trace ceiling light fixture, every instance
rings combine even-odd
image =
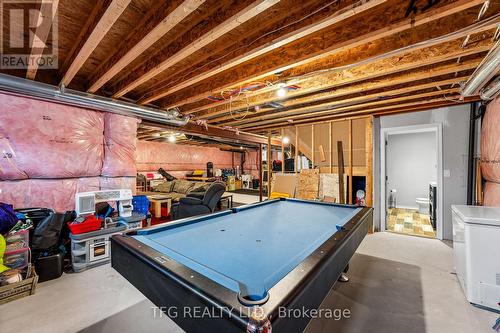
[[[285,97],[287,93],[287,90],[284,88],[280,88],[276,91],[278,92],[276,93],[278,97]]]
[[[171,143],[175,143],[176,142],[176,138],[175,135],[171,135],[168,137],[168,141]]]
[[[289,138],[285,136],[282,141],[283,141],[283,144],[289,144],[290,140]]]

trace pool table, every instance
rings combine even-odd
[[[122,275],[187,332],[271,332],[301,332],[307,325],[311,316],[291,314],[286,310],[301,309],[317,309],[336,281],[372,225],[373,213],[371,208],[293,199],[277,199],[239,207],[209,215],[186,219],[114,236],[111,240],[112,267]]]

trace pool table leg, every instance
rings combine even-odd
[[[344,269],[344,271],[343,271],[338,279],[338,281],[343,282],[348,282],[349,280],[349,278],[347,274],[346,274],[349,268],[349,263]]]

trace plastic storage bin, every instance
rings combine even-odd
[[[148,213],[149,209],[150,202],[149,201],[145,195],[135,195],[137,196],[133,196],[132,203],[133,207],[133,211],[142,214],[146,215]]]
[[[94,216],[90,217],[88,217],[84,222],[80,223],[76,223],[68,222],[68,226],[72,234],[80,234],[95,231],[100,229],[101,228],[102,220],[97,218]]]
[[[20,249],[8,252],[5,252],[3,260],[4,260],[4,265],[12,269],[21,269],[27,266],[29,262],[29,248],[24,248]]]
[[[10,252],[18,250],[29,247],[29,230],[22,230],[10,235],[9,235],[5,238],[6,242],[6,248],[5,252]]]

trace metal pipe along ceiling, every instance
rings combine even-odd
[[[496,43],[477,68],[464,85],[463,85],[461,93],[463,97],[467,97],[479,94],[481,89],[497,74],[500,69],[500,40],[496,42]]]
[[[55,86],[9,75],[4,74],[0,74],[0,90],[6,91],[19,94],[51,101],[55,101],[74,106],[78,106],[95,110],[119,114],[127,116],[131,116],[159,123],[177,126],[185,126],[190,118],[181,118],[179,113],[175,110],[164,111],[159,109],[137,105],[133,103],[119,101],[109,98],[86,93],[69,89],[60,89]]]

